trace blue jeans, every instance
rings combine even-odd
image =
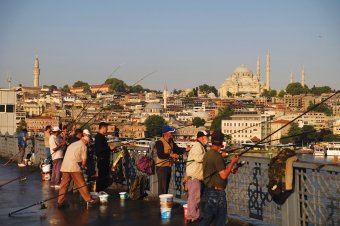
[[[203,218],[199,225],[202,226],[209,226],[215,219],[216,226],[225,226],[226,222],[227,208],[226,198],[226,194],[224,190],[220,191],[221,190],[215,190],[208,188],[206,188],[205,193],[205,198],[206,202],[203,209]]]

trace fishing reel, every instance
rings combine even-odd
[[[235,174],[236,174],[239,168],[243,166],[246,162],[247,161],[240,161],[242,162],[237,162],[234,166],[232,170],[232,173]]]

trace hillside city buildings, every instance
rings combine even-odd
[[[0,89],[0,134],[14,135],[17,127],[24,120],[27,124],[28,129],[31,134],[41,135],[46,125],[59,126],[66,125],[73,120],[82,125],[87,124],[92,131],[96,132],[98,122],[103,121],[110,123],[109,133],[113,136],[117,136],[129,138],[142,138],[146,136],[145,120],[152,115],[162,116],[168,124],[178,129],[176,135],[176,139],[185,140],[194,139],[198,129],[210,128],[211,122],[217,115],[221,107],[229,106],[233,109],[234,113],[229,120],[222,120],[221,125],[222,132],[228,135],[233,143],[255,142],[264,138],[306,110],[311,103],[319,103],[333,93],[317,95],[307,94],[300,95],[268,98],[260,96],[264,90],[270,90],[270,56],[267,54],[266,82],[260,82],[260,62],[258,58],[255,74],[244,65],[238,66],[221,85],[218,91],[218,96],[212,93],[198,92],[198,96],[188,97],[190,89],[176,94],[167,90],[166,85],[164,91],[156,92],[124,93],[112,92],[109,84],[99,85],[89,85],[89,92],[85,92],[83,87],[70,87],[70,92],[65,92],[59,89],[54,90],[41,86],[39,82],[40,74],[39,58],[35,57],[33,71],[33,86],[22,85],[8,89]],[[310,112],[302,117],[297,121],[299,126],[310,125],[317,130],[331,128],[334,134],[340,134],[340,94],[326,103],[332,111],[332,117],[320,112]],[[280,138],[288,133],[289,126],[270,137],[274,144],[279,143]],[[203,128],[192,127],[192,121],[196,116],[206,121]],[[305,72],[302,66],[301,83],[305,83]],[[293,83],[293,76],[291,72],[289,81]]]

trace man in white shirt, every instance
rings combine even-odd
[[[87,187],[82,171],[82,168],[86,168],[87,152],[87,145],[89,141],[89,137],[82,137],[82,139],[73,143],[68,146],[61,168],[62,175],[62,179],[61,186],[59,191],[58,200],[58,208],[62,208],[68,206],[65,203],[65,199],[68,188],[70,184],[71,179],[73,179],[75,184],[81,195],[84,200],[89,204],[96,202],[92,199]]]
[[[63,153],[62,149],[66,143],[61,137],[60,135],[60,131],[59,127],[53,127],[52,130],[52,134],[49,139],[50,150],[50,154],[51,154],[53,169],[52,167],[51,187],[59,188],[60,186],[60,180],[61,178],[60,169],[63,159]]]

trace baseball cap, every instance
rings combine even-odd
[[[52,132],[56,132],[60,131],[60,128],[58,126],[54,126],[52,129]]]
[[[172,132],[170,133],[177,131],[175,129],[171,127],[166,125],[167,126],[163,126],[162,129],[162,133],[163,133]]]
[[[223,144],[224,138],[224,134],[220,131],[222,130],[218,130],[214,131],[211,137],[211,143],[214,145],[219,145],[219,146]]]
[[[197,138],[199,138],[205,136],[210,136],[210,134],[206,131],[198,131],[197,134]]]
[[[91,135],[88,129],[84,129],[83,132],[83,134],[90,135]]]

